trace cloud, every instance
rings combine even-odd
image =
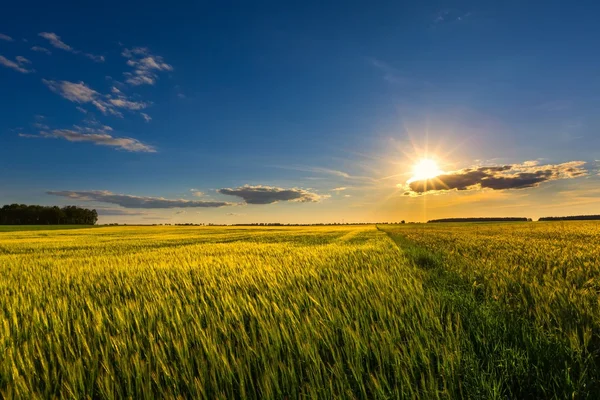
[[[11,42],[15,40],[11,37],[5,34],[0,33],[0,40]]]
[[[21,56],[16,56],[16,62],[8,59],[0,55],[0,65],[7,67],[24,74],[31,73],[35,72],[35,70],[25,68],[24,64],[30,64],[30,61],[25,58]]]
[[[176,211],[175,214],[184,214],[187,212],[184,210],[178,210],[180,211]]]
[[[432,192],[440,192],[452,190],[462,191],[487,189],[494,190],[520,189],[536,187],[545,182],[561,179],[568,179],[587,175],[587,171],[583,167],[585,161],[574,161],[553,165],[541,165],[536,161],[529,161],[519,164],[496,166],[481,166],[444,173],[434,178],[423,180],[409,180],[405,186],[406,191],[405,195],[417,195]]]
[[[112,208],[94,207],[97,212],[99,216],[133,216],[148,215],[147,212],[128,210],[129,209]]]
[[[462,22],[472,16],[471,12],[462,13],[457,10],[443,10],[438,12],[433,22],[434,24],[457,23]]]
[[[83,53],[84,56],[96,62],[103,62],[105,61],[105,57],[104,56],[100,56],[89,53]]]
[[[218,193],[226,195],[236,196],[241,198],[248,204],[269,204],[281,201],[304,202],[317,202],[330,196],[312,193],[305,190],[296,188],[288,189],[259,185],[255,186],[245,185],[246,186],[235,188],[236,189],[226,188],[217,190]]]
[[[143,143],[136,139],[125,137],[115,137],[108,133],[113,129],[107,126],[103,126],[98,128],[74,126],[74,129],[56,129],[49,131],[40,131],[38,135],[20,133],[18,136],[26,138],[46,138],[63,139],[72,142],[88,142],[96,145],[113,147],[117,149],[132,152],[147,152],[152,153],[156,152],[155,147]]]
[[[139,47],[130,49],[123,49],[122,56],[128,59],[127,65],[133,68],[133,72],[127,72],[123,74],[127,77],[126,82],[135,86],[147,84],[153,86],[158,78],[158,72],[172,71],[173,67],[169,64],[165,63],[163,57],[152,55],[147,48]]]
[[[90,103],[105,115],[110,114],[117,116],[122,117],[122,113],[117,109],[125,109],[131,111],[138,111],[144,109],[151,104],[147,102],[135,101],[130,100],[122,94],[117,94],[117,98],[110,94],[102,94],[92,89],[83,82],[76,83],[67,81],[57,81],[42,79],[43,83],[52,91],[73,102],[80,104]]]
[[[148,105],[148,103],[142,102],[130,101],[123,97],[118,97],[120,98],[112,98],[108,100],[111,104],[117,107],[126,109],[131,110],[138,110],[145,109]]]
[[[142,112],[139,114],[144,118],[145,122],[149,122],[153,119],[147,114]]]
[[[346,187],[336,187],[338,188],[331,189],[331,191],[336,192],[338,192],[343,191],[349,189]]]
[[[370,60],[372,65],[383,73],[383,79],[390,83],[395,84],[407,85],[413,83],[413,81],[407,77],[399,70],[386,63],[383,61],[374,58]]]
[[[44,32],[37,34],[41,37],[48,40],[52,46],[66,51],[73,52],[74,50],[73,48],[62,41],[59,36],[54,33],[50,32]]]
[[[46,194],[64,197],[75,200],[92,201],[115,204],[125,208],[160,209],[183,208],[215,208],[233,205],[232,203],[211,201],[196,201],[181,199],[167,199],[160,197],[147,197],[122,194],[118,194],[108,191],[48,191]]]
[[[44,54],[50,55],[52,54],[51,51],[46,48],[39,46],[34,46],[30,48],[32,49],[30,50],[37,52],[46,53]]]
[[[87,86],[84,82],[75,83],[67,81],[61,81],[59,82],[50,80],[42,79],[42,82],[48,86],[50,90],[73,102],[82,103],[89,103],[100,97],[100,94]]]
[[[196,197],[203,197],[205,195],[202,191],[195,189],[190,189],[190,192],[192,192],[192,195]]]
[[[100,56],[88,53],[85,53],[75,49],[61,40],[60,36],[55,33],[51,32],[43,32],[38,34],[39,36],[49,41],[51,45],[55,47],[74,54],[81,54],[90,59],[96,62],[104,62],[105,60],[104,56]]]
[[[285,166],[279,166],[279,168],[289,169],[293,170],[309,172],[321,174],[325,174],[339,177],[343,178],[347,180],[369,182],[374,182],[376,181],[373,177],[354,175],[350,174],[343,171],[326,168],[318,167],[313,167],[295,166],[291,167]]]
[[[246,214],[238,213],[228,213],[225,215],[230,216],[242,216]]]

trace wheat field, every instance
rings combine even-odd
[[[509,224],[470,224],[298,227],[111,227],[89,229],[0,232],[0,398],[99,398],[103,399],[140,398],[273,399],[320,398],[596,398],[599,392],[599,252],[600,231],[595,223],[513,223]]]

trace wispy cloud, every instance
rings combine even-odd
[[[131,49],[123,49],[122,56],[128,59],[127,65],[133,68],[133,72],[127,72],[123,74],[127,77],[126,82],[135,86],[148,84],[153,86],[158,78],[158,72],[172,71],[173,67],[165,62],[162,56],[152,55],[147,48],[141,47],[136,47]]]
[[[201,191],[197,189],[190,189],[190,193],[191,192],[193,196],[198,197],[203,197],[205,194]]]
[[[436,14],[433,21],[434,25],[444,24],[449,23],[458,23],[463,22],[472,17],[472,12],[463,12],[456,10],[442,10]]]
[[[0,34],[0,40],[11,42],[15,40],[11,37],[5,34],[1,33]]]
[[[32,49],[30,50],[37,52],[46,53],[44,54],[50,55],[52,54],[51,51],[46,48],[39,46],[34,46],[30,48]]]
[[[131,152],[145,152],[152,153],[156,152],[155,147],[143,143],[136,139],[125,137],[116,137],[111,134],[112,128],[107,126],[102,126],[98,128],[90,127],[84,127],[74,126],[74,129],[64,129],[42,130],[37,134],[19,133],[20,137],[28,138],[63,139],[72,142],[86,142],[101,146],[106,146]]]
[[[395,84],[401,84],[405,85],[413,82],[411,78],[406,77],[401,71],[385,62],[375,58],[370,59],[370,61],[373,66],[377,69],[383,73],[383,77],[387,82]]]
[[[331,191],[336,192],[344,191],[348,189],[347,187],[339,187],[331,189]]]
[[[21,56],[16,56],[16,61],[12,61],[0,55],[0,64],[6,67],[25,74],[32,73],[36,70],[26,68],[24,64],[30,64],[31,62],[25,58]]]
[[[108,191],[48,191],[46,194],[64,197],[75,200],[89,201],[93,201],[105,203],[116,204],[122,207],[127,208],[160,209],[183,208],[215,208],[233,205],[232,203],[211,201],[197,201],[181,199],[168,199],[161,197],[152,197],[138,196],[123,194],[118,194]]]
[[[275,187],[258,185],[254,186],[246,185],[235,189],[227,188],[217,190],[218,193],[226,195],[236,196],[241,198],[248,204],[267,204],[276,203],[280,201],[305,202],[318,202],[330,196],[326,195],[320,195],[298,188],[286,189]]]
[[[528,161],[521,164],[517,164],[497,166],[480,166],[444,173],[430,179],[408,181],[404,187],[407,191],[404,195],[418,195],[426,193],[436,193],[454,190],[462,191],[467,190],[479,190],[483,189],[496,190],[519,189],[536,187],[545,182],[561,179],[569,179],[587,175],[584,161],[574,161],[553,165],[538,165],[538,161]]]
[[[92,89],[83,82],[76,83],[67,81],[57,81],[42,79],[43,83],[52,91],[73,102],[80,104],[90,103],[105,115],[110,114],[117,116],[122,117],[122,113],[117,109],[125,109],[131,111],[138,111],[144,109],[150,105],[150,103],[139,101],[134,101],[130,100],[120,92],[116,96],[111,94],[102,94]]]
[[[43,32],[39,33],[40,38],[41,37],[48,40],[52,46],[53,46],[60,49],[71,52],[74,52],[74,49],[61,40],[60,36],[52,32]]]
[[[131,210],[129,209],[116,208],[104,207],[93,207],[97,212],[99,216],[133,216],[148,215],[148,212]]]
[[[141,112],[140,115],[144,118],[145,122],[149,122],[153,119],[148,114]]]
[[[90,53],[86,53],[75,49],[71,46],[62,41],[61,37],[55,33],[51,32],[43,32],[38,34],[39,36],[49,41],[50,44],[54,47],[75,54],[81,54],[86,57],[96,62],[104,62],[105,60],[104,56],[95,55]]]
[[[374,182],[377,180],[367,176],[355,175],[348,173],[344,171],[326,168],[318,167],[281,167],[283,168],[315,173],[322,174],[330,175],[343,178],[347,180],[353,181]]]

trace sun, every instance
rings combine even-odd
[[[443,173],[440,169],[436,161],[432,159],[421,159],[418,163],[414,165],[413,170],[413,176],[410,178],[409,182],[431,179]]]

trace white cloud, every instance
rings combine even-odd
[[[35,72],[35,70],[25,68],[23,64],[31,63],[28,60],[21,56],[17,56],[16,61],[12,61],[0,55],[0,65],[7,67],[24,74],[31,73]]]
[[[203,201],[179,199],[168,199],[161,197],[152,197],[138,196],[123,194],[118,194],[108,191],[48,191],[47,194],[65,197],[71,199],[87,201],[94,201],[113,204],[126,208],[160,209],[183,208],[215,208],[233,205],[232,203],[211,201]]]
[[[88,142],[96,145],[113,147],[117,149],[132,152],[146,152],[153,153],[157,151],[153,146],[147,145],[136,139],[125,137],[116,137],[107,132],[112,131],[112,127],[102,126],[98,128],[74,126],[73,129],[56,129],[48,131],[44,130],[40,131],[38,135],[34,135],[22,133],[19,134],[20,137],[31,138],[46,138],[63,139],[72,142]]]
[[[105,61],[105,57],[104,56],[100,56],[88,53],[84,53],[83,55],[88,58],[96,62],[103,62]]]
[[[90,59],[96,62],[104,62],[105,60],[104,56],[100,56],[88,53],[84,53],[80,51],[75,49],[61,40],[60,36],[55,33],[51,32],[43,32],[38,34],[39,36],[49,41],[51,45],[57,48],[70,52],[74,54],[81,54]]]
[[[192,192],[192,195],[196,197],[201,197],[205,195],[203,192],[197,189],[190,189],[190,192]]]
[[[145,122],[149,122],[153,119],[147,114],[142,112],[140,113],[143,118],[144,118]]]
[[[5,34],[0,33],[0,40],[11,42],[15,40],[11,37]]]
[[[73,48],[62,41],[59,36],[54,33],[50,32],[41,32],[43,33],[39,33],[39,36],[48,40],[51,44],[51,45],[55,47],[66,51],[73,52],[74,50]]]
[[[26,58],[22,56],[16,56],[16,58],[15,58],[19,64],[31,64],[31,61]]]
[[[30,50],[37,52],[46,53],[44,54],[50,55],[52,54],[51,51],[43,47],[39,46],[34,46],[30,48],[32,49]]]
[[[57,81],[42,79],[43,83],[47,85],[50,90],[73,102],[80,104],[90,103],[105,115],[109,114],[122,117],[122,113],[117,109],[124,109],[132,111],[138,111],[147,107],[151,103],[143,102],[138,102],[127,99],[124,95],[119,95],[116,99],[111,95],[102,94],[90,88],[83,82],[76,83],[67,81]]]
[[[148,105],[148,103],[131,101],[123,97],[120,97],[115,99],[113,98],[108,101],[113,105],[120,108],[123,108],[131,110],[140,110],[146,108]]]
[[[133,72],[127,72],[123,74],[127,77],[126,82],[135,86],[147,84],[152,86],[158,78],[157,72],[173,71],[173,67],[170,65],[164,62],[163,57],[152,55],[147,48],[139,47],[131,49],[123,49],[122,56],[128,59],[127,65],[133,68]]]
[[[75,83],[67,81],[61,81],[59,82],[50,80],[42,79],[43,83],[47,85],[52,91],[73,102],[82,103],[89,103],[100,97],[101,94],[90,88],[83,82]]]

